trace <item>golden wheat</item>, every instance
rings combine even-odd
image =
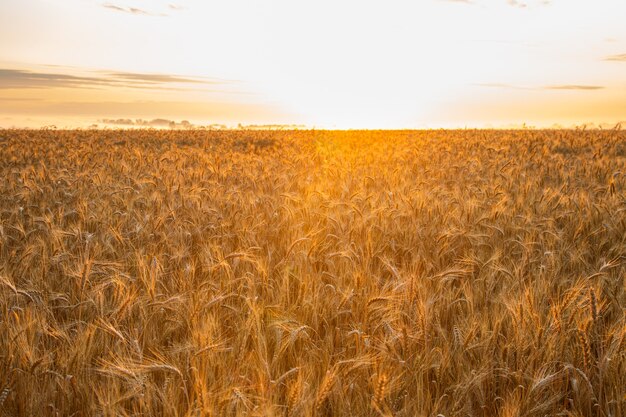
[[[318,131],[2,130],[0,144],[0,415],[151,416],[463,416],[626,415],[626,239],[626,133],[620,130],[488,131]]]

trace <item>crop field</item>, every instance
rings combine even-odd
[[[626,416],[626,132],[618,130],[582,130],[332,131],[0,130],[0,416],[528,416]]]

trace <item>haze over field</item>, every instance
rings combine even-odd
[[[203,124],[291,124],[335,128],[499,127],[525,124],[546,127],[587,123],[612,125],[626,118],[626,3],[618,0],[596,1],[437,0],[419,1],[320,1],[304,3],[284,0],[215,2],[186,0],[161,1],[25,0],[0,2],[0,126],[84,126],[119,119],[164,119]]]

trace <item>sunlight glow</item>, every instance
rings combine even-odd
[[[112,117],[163,117],[192,119],[199,123],[290,123],[321,127],[370,128],[507,125],[525,122],[543,125],[590,122],[613,123],[626,118],[626,63],[619,57],[626,52],[626,3],[619,1],[510,1],[502,0],[450,1],[322,1],[308,3],[280,0],[263,2],[239,0],[225,2],[182,0],[176,2],[119,0],[105,3],[89,0],[26,0],[0,3],[0,62],[5,70],[19,69],[46,75],[35,84],[23,74],[0,72],[0,126],[27,117],[71,117],[73,110],[87,104],[77,117],[91,121]],[[44,82],[55,74],[91,77],[104,72],[186,77],[194,81],[177,82],[148,80],[142,85],[97,81],[96,85],[63,85]],[[578,103],[575,117],[570,113],[572,103]]]

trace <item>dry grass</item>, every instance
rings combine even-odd
[[[626,133],[619,131],[252,132],[89,131],[10,131],[0,131],[0,415],[77,416],[163,415],[174,416],[545,416],[626,416],[626,191]]]

